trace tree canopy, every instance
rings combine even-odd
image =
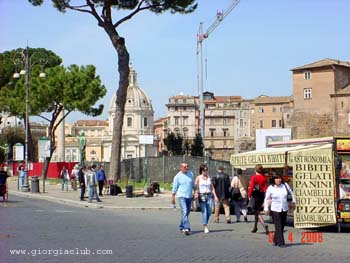
[[[55,131],[64,118],[73,111],[79,111],[87,115],[93,116],[97,116],[101,114],[103,110],[103,105],[101,104],[95,107],[96,102],[106,94],[106,89],[101,83],[99,76],[96,76],[96,68],[92,65],[82,66],[72,65],[67,68],[59,65],[45,69],[46,77],[45,79],[38,78],[41,68],[33,67],[30,75],[29,100],[30,110],[29,115],[35,115],[44,119],[49,122],[48,135],[51,145],[50,156],[46,161],[45,166],[49,163],[53,152],[56,148],[55,137]],[[9,113],[13,115],[24,116],[26,101],[25,97],[26,93],[25,82],[24,78],[11,81],[11,84],[3,86],[0,91],[0,111]],[[43,176],[46,176],[47,170],[43,169]],[[45,116],[41,113],[49,113],[50,117]]]
[[[88,14],[94,17],[99,25],[107,34],[117,54],[119,78],[119,86],[116,93],[117,96],[115,117],[113,123],[113,130],[111,159],[109,177],[117,180],[120,174],[121,146],[122,136],[127,90],[129,83],[128,79],[130,70],[129,65],[130,59],[126,44],[125,38],[121,36],[118,31],[118,27],[125,22],[131,19],[136,15],[145,10],[158,14],[168,11],[171,13],[178,13],[185,14],[193,12],[197,7],[197,0],[83,0],[79,1],[63,0],[51,0],[55,8],[61,12],[65,12],[71,10]],[[44,0],[27,0],[35,6],[39,6],[43,4]],[[128,10],[129,13],[123,16]],[[119,12],[122,8],[123,12]]]
[[[169,132],[166,138],[163,139],[164,143],[167,148],[168,152],[172,155],[180,155],[184,154],[183,141],[181,134],[176,134],[172,132]]]

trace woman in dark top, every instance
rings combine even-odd
[[[263,219],[264,218],[260,216],[260,210],[263,206],[266,191],[268,186],[267,184],[267,180],[264,174],[264,170],[262,165],[258,164],[255,168],[256,173],[255,174],[251,176],[249,189],[248,194],[250,200],[253,196],[255,200],[255,205],[253,209],[255,217],[253,230],[251,232],[253,233],[257,232],[258,228],[257,227],[258,221],[261,223],[265,230],[266,234],[268,234],[268,227],[265,223]]]

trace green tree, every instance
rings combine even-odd
[[[203,156],[204,152],[203,150],[204,148],[203,140],[200,133],[197,133],[193,142],[191,146],[191,156]]]
[[[119,86],[116,93],[117,97],[116,102],[116,109],[113,128],[112,148],[109,178],[119,179],[121,166],[120,162],[121,158],[121,144],[125,105],[126,101],[127,89],[129,82],[128,78],[129,74],[129,54],[125,42],[125,38],[120,35],[119,28],[123,23],[131,19],[136,15],[147,10],[156,14],[160,14],[169,11],[172,13],[180,13],[184,14],[193,12],[197,6],[196,0],[86,0],[81,3],[77,4],[77,1],[65,0],[51,0],[55,7],[61,12],[65,12],[69,9],[91,15],[97,20],[98,26],[105,31],[117,53],[119,78]],[[45,0],[27,0],[34,5],[39,7]],[[126,16],[122,16],[125,12],[129,12]],[[115,20],[116,16],[119,19]]]
[[[31,80],[29,101],[30,107],[30,114],[41,117],[49,123],[48,130],[48,136],[51,145],[50,154],[45,160],[42,176],[46,177],[48,168],[52,155],[56,148],[55,131],[62,121],[73,111],[79,111],[91,116],[97,116],[101,114],[103,110],[103,104],[94,108],[95,103],[106,94],[106,88],[102,85],[99,76],[96,76],[96,71],[95,67],[91,65],[83,66],[72,65],[67,68],[60,66],[49,68],[45,71],[47,77],[43,79],[33,77]],[[25,112],[25,93],[24,80],[20,79],[11,87],[5,86],[0,91],[0,100],[5,104],[0,104],[0,111],[4,110],[15,115]],[[31,76],[36,76],[38,72],[33,72]],[[49,117],[42,113],[50,113]]]
[[[0,91],[4,88],[3,94],[10,92],[14,97],[4,96],[0,96],[0,112],[6,112],[19,117],[26,121],[25,116],[25,89],[21,88],[15,91],[19,93],[11,93],[11,90],[15,90],[15,87],[18,81],[23,87],[24,83],[24,79],[19,80],[13,78],[13,74],[22,70],[21,65],[15,65],[14,62],[15,59],[23,60],[20,54],[24,51],[21,47],[13,50],[0,53]],[[57,66],[62,63],[62,59],[53,52],[42,48],[28,48],[28,54],[30,58],[35,54],[36,61],[44,57],[47,61],[44,68],[49,68]],[[28,125],[29,134],[28,139],[28,146],[29,160],[35,162],[35,156],[34,152],[35,146],[33,142],[30,124],[25,123],[26,127]],[[37,64],[33,66],[30,82],[38,82],[38,76],[42,66]]]
[[[6,143],[9,147],[9,156],[5,157],[5,152],[4,150],[0,150],[0,163],[5,162],[6,158],[12,159],[13,157],[13,147],[16,143],[20,143],[24,145],[25,141],[25,136],[23,130],[24,129],[8,127],[3,129],[2,128],[2,133],[0,135],[0,146],[4,146]]]
[[[183,144],[183,139],[181,135],[180,134],[176,134],[172,132],[170,132],[164,140],[163,138],[164,143],[167,148],[167,149],[171,156],[172,155],[181,155],[184,153]]]

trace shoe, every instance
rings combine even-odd
[[[204,233],[209,233],[210,232],[208,228],[209,227],[204,227]]]
[[[244,216],[244,220],[247,224],[248,220],[247,216]]]
[[[80,200],[81,201],[85,201],[82,197]]]
[[[277,245],[281,248],[283,248],[287,247],[283,244]]]
[[[191,234],[190,230],[189,229],[185,229],[183,230],[182,230],[185,235],[187,236]]]
[[[99,196],[104,196],[101,194],[99,194]]]
[[[250,232],[255,233],[256,233],[258,229],[257,228],[252,228],[254,229]]]
[[[236,220],[236,223],[240,223],[241,221],[240,220]]]
[[[277,246],[278,245],[274,242],[273,241],[273,246]]]
[[[216,219],[215,218],[214,223],[219,223],[219,221],[220,220]]]
[[[226,220],[227,224],[231,224],[231,220]]]
[[[268,225],[265,225],[265,232],[267,236],[269,233]]]
[[[103,202],[101,200],[97,200],[97,202]]]

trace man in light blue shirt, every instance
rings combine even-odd
[[[171,203],[175,206],[175,195],[177,194],[179,204],[181,211],[181,221],[179,227],[180,231],[182,231],[186,235],[190,235],[190,227],[189,216],[191,209],[191,205],[193,197],[193,191],[195,186],[194,181],[193,173],[187,169],[189,168],[187,163],[181,163],[180,170],[176,175],[173,180],[172,196]]]

